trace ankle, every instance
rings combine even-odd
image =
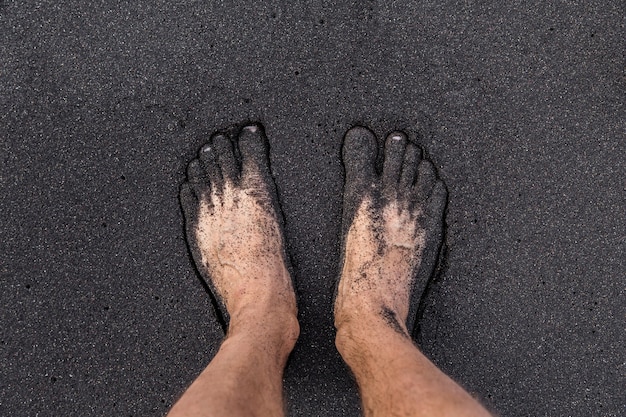
[[[347,333],[357,333],[377,331],[377,329],[386,329],[390,328],[403,333],[408,334],[406,327],[407,308],[395,306],[391,300],[370,300],[363,298],[351,301],[358,301],[358,303],[351,302],[350,304],[344,302],[341,306],[335,305],[334,324],[338,332],[343,329]]]
[[[285,311],[284,309],[276,308],[269,309],[265,308],[255,307],[240,310],[231,317],[226,340],[245,340],[253,346],[259,346],[275,355],[286,358],[293,348],[299,336],[300,329],[296,310],[291,310]]]
[[[335,340],[335,344],[339,352],[342,356],[346,353],[364,349],[374,340],[380,336],[383,327],[383,323],[377,323],[378,319],[374,314],[368,313],[364,313],[357,318],[343,316],[341,321],[335,320],[336,333]]]
[[[350,315],[344,315],[336,318],[335,322],[336,332],[335,344],[339,352],[344,358],[353,354],[364,354],[370,351],[373,355],[379,349],[390,343],[408,344],[413,346],[410,335],[403,321],[402,324],[393,318],[386,316],[379,311],[369,310],[360,310],[358,314]]]

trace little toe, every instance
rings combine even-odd
[[[433,219],[440,222],[443,218],[444,213],[447,202],[447,198],[448,194],[447,189],[443,181],[437,180],[428,199],[426,206],[426,211],[429,216]]]
[[[431,193],[434,186],[437,180],[437,176],[434,165],[428,160],[424,159],[419,164],[416,182],[414,185],[414,191],[419,201],[424,201],[428,198]]]
[[[419,164],[422,158],[422,152],[421,148],[414,144],[409,142],[405,151],[404,160],[402,166],[402,170],[400,178],[400,186],[404,188],[410,188],[414,184],[416,177]]]
[[[243,127],[238,138],[238,144],[242,162],[242,172],[244,177],[251,175],[258,174],[265,178],[270,175],[269,148],[269,144],[262,125],[258,124],[250,124]]]
[[[194,159],[187,165],[187,177],[188,181],[192,183],[196,183],[205,182],[207,179],[204,169],[201,164],[199,159]]]
[[[188,182],[186,182],[181,185],[180,190],[179,197],[185,220],[188,223],[194,223],[197,218],[199,202],[198,197],[196,193],[192,184]]]
[[[383,167],[383,183],[386,189],[390,187],[395,191],[399,182],[406,148],[407,146],[407,138],[404,133],[397,131],[389,134],[386,140]]]
[[[232,183],[237,183],[239,176],[239,171],[231,140],[221,132],[212,137],[212,142],[219,164],[224,181]]]
[[[207,195],[210,189],[209,184],[209,180],[207,174],[202,165],[199,159],[194,159],[188,164],[187,171],[187,176],[189,183],[194,189],[195,192],[198,197],[201,198],[205,195]]]
[[[342,152],[342,157],[343,163],[346,173],[346,185],[355,181],[361,183],[371,182],[375,175],[375,168],[377,153],[377,143],[376,138],[373,132],[366,128],[361,126],[355,126],[348,130],[344,137]]]

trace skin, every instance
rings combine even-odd
[[[347,170],[344,194],[344,250],[335,306],[336,346],[355,376],[360,389],[365,416],[486,416],[490,415],[470,395],[433,365],[410,340],[407,324],[412,304],[420,297],[426,282],[419,276],[429,276],[432,271],[434,247],[440,242],[446,193],[431,164],[421,158],[421,151],[400,132],[392,133],[386,141],[383,173],[375,171],[376,139],[368,129],[358,127],[350,130],[344,139],[344,164]],[[260,125],[247,125],[233,139],[242,159],[238,163],[230,139],[216,134],[189,166],[188,179],[181,189],[181,203],[185,216],[188,242],[198,269],[217,297],[228,322],[228,333],[217,354],[170,411],[169,416],[284,416],[282,377],[285,364],[299,334],[296,301],[285,252],[277,199],[269,168],[267,141]]]
[[[344,210],[347,233],[345,238],[343,264],[335,305],[336,347],[354,374],[360,390],[365,416],[490,416],[488,412],[464,390],[429,361],[412,342],[406,325],[410,304],[417,301],[421,295],[414,292],[416,286],[423,290],[425,284],[417,282],[418,272],[423,265],[425,249],[440,239],[446,192],[442,182],[436,178],[434,168],[430,162],[421,158],[421,152],[400,132],[391,133],[386,139],[383,171],[379,174],[375,169],[376,140],[372,132],[363,128],[354,128],[345,135],[343,152],[346,175]],[[357,207],[356,212],[350,213],[351,207]]]
[[[230,320],[226,337],[215,357],[170,411],[169,416],[284,416],[282,377],[287,359],[299,335],[295,294],[287,265],[279,216],[275,206],[275,191],[268,175],[267,144],[260,126],[250,125],[243,129],[236,141],[244,160],[240,169],[236,163],[230,141],[223,135],[215,135],[208,145],[202,148],[198,158],[190,163],[187,182],[181,188],[181,202],[185,216],[188,240],[198,269],[216,293]]]

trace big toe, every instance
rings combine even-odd
[[[377,143],[376,138],[373,132],[366,128],[361,126],[357,126],[348,130],[344,137],[342,153],[344,166],[346,171],[346,181],[355,181],[364,182],[369,181],[375,176],[375,167],[377,152]]]
[[[244,178],[252,175],[259,174],[264,177],[270,173],[269,164],[269,144],[262,125],[260,124],[250,124],[243,127],[238,138],[238,144],[242,162],[242,170]]]

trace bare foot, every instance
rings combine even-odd
[[[393,132],[386,139],[382,174],[376,172],[377,141],[373,133],[364,127],[354,127],[347,132],[344,139],[343,158],[346,174],[344,190],[344,213],[343,220],[344,238],[343,265],[335,303],[335,324],[338,329],[367,320],[380,321],[402,335],[409,337],[412,331],[419,301],[435,266],[442,239],[443,215],[448,194],[443,182],[437,178],[435,169],[431,162],[423,158],[421,149],[400,132]]]
[[[296,317],[296,301],[291,278],[286,266],[287,262],[283,241],[282,224],[275,187],[269,168],[268,145],[262,126],[253,124],[244,127],[232,140],[224,133],[214,134],[206,145],[200,150],[198,158],[190,162],[187,173],[188,181],[182,185],[180,196],[186,222],[186,235],[196,266],[218,300],[224,321],[230,324],[235,318],[259,316]]]
[[[401,132],[391,133],[386,139],[382,174],[376,173],[377,142],[373,132],[361,127],[355,127],[347,132],[344,139],[343,157],[346,173],[344,192],[344,259],[335,305],[336,347],[353,373],[358,384],[365,416],[489,416],[484,408],[456,383],[437,368],[413,343],[410,337],[417,307],[427,283],[433,272],[441,244],[443,216],[447,197],[445,186],[437,177],[433,165],[422,157],[422,151]]]
[[[259,415],[283,416],[284,412],[282,378],[288,356],[293,348],[299,333],[295,295],[287,264],[277,197],[269,166],[267,141],[261,125],[248,125],[234,134],[216,133],[200,151],[198,158],[190,162],[187,173],[188,181],[181,186],[180,198],[185,218],[186,236],[196,266],[218,300],[223,318],[228,324],[227,336],[213,359],[171,410],[170,416]]]

